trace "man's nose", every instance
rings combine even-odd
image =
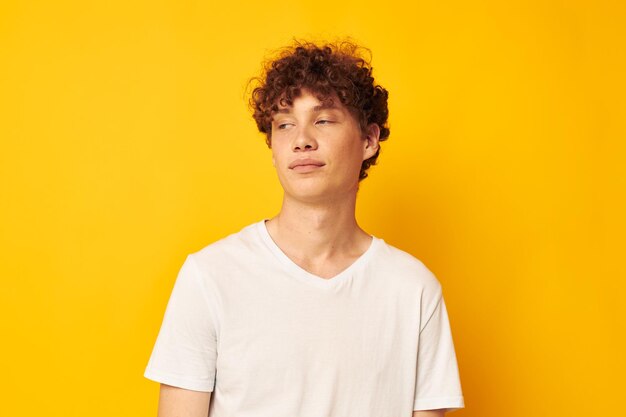
[[[292,146],[292,151],[307,151],[317,149],[318,146],[315,137],[315,135],[311,128],[306,126],[300,127],[294,140]]]

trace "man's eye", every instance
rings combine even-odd
[[[331,120],[321,119],[323,120],[319,120],[315,123],[324,125],[327,124],[331,124],[332,122]]]
[[[288,123],[281,123],[276,127],[280,130],[283,130],[287,128],[290,124]]]

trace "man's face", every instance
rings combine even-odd
[[[379,127],[374,124],[369,126],[366,133],[362,132],[356,119],[336,96],[331,97],[334,104],[328,105],[322,102],[308,90],[302,90],[302,94],[293,101],[293,106],[283,107],[273,116],[271,143],[274,164],[280,181],[287,197],[311,203],[327,202],[347,197],[357,190],[362,161],[374,155],[378,148]]]

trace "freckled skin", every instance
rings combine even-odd
[[[349,111],[335,98],[333,108],[315,108],[323,104],[310,92],[303,90],[301,96],[295,99],[291,107],[283,108],[284,113],[278,113],[273,117],[271,142],[273,160],[279,179],[284,190],[286,199],[294,199],[309,203],[322,202],[338,199],[345,199],[346,195],[355,194],[359,183],[359,174],[362,161],[374,155],[379,144],[372,145],[367,139],[367,135],[362,132],[358,123]],[[310,158],[325,164],[317,169],[290,169],[289,166],[295,159]]]

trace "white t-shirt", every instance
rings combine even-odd
[[[440,283],[421,261],[374,236],[368,250],[349,267],[331,279],[324,279],[308,272],[290,260],[272,240],[263,220],[189,255],[180,271],[172,292],[158,337],[144,375],[151,380],[191,390],[211,392],[210,417],[410,417],[413,410],[464,408],[464,404],[450,326]]]

